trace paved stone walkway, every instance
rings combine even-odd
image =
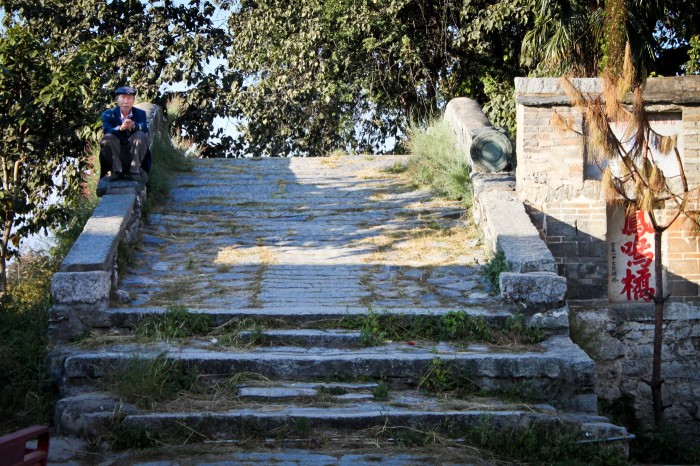
[[[62,399],[58,402],[56,419],[63,434],[105,439],[114,425],[141,429],[166,443],[184,433],[212,443],[125,453],[80,451],[79,460],[66,459],[65,464],[134,464],[158,466],[252,464],[490,464],[487,459],[471,458],[472,448],[438,448],[408,451],[371,442],[402,429],[442,432],[451,426],[476,427],[487,417],[506,427],[565,421],[603,438],[625,435],[596,415],[592,361],[555,325],[545,341],[538,345],[486,344],[479,342],[444,342],[431,340],[361,343],[361,331],[335,328],[345,316],[385,312],[432,322],[455,309],[492,328],[515,312],[492,294],[480,270],[488,254],[462,205],[433,199],[426,190],[408,188],[404,179],[391,171],[406,159],[399,156],[350,156],[323,158],[196,160],[192,171],[176,177],[171,200],[149,216],[133,261],[119,286],[131,296],[131,302],[109,310],[111,326],[93,340],[65,346],[62,368]],[[213,392],[139,407],[110,392],[102,377],[136,356],[146,361],[164,355],[195,369],[210,390],[226,380],[235,386],[232,394]],[[209,317],[218,331],[230,324],[236,341],[222,342],[213,333],[172,340],[144,341],[133,333],[140,319],[161,315],[165,308],[176,305]],[[462,399],[421,392],[423,381],[436,371],[444,371],[443,363],[486,392]],[[495,400],[487,394],[509,388],[514,382],[546,394],[546,405]],[[318,445],[318,450],[289,450],[284,439]],[[235,448],[256,435],[262,439],[255,453]],[[242,323],[254,319],[274,325],[256,330]],[[336,440],[364,438],[359,448]],[[278,450],[265,450],[270,438]]]
[[[139,253],[121,287],[134,297],[131,307],[161,306],[177,303],[193,308],[360,308],[463,307],[477,304],[482,307],[494,301],[480,276],[478,263],[484,263],[485,251],[458,202],[433,201],[425,190],[408,190],[398,177],[382,170],[400,161],[401,157],[348,156],[343,158],[309,158],[246,160],[199,160],[192,172],[178,177],[169,204],[150,216]]]

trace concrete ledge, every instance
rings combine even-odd
[[[62,263],[61,272],[107,271],[116,252],[119,240],[132,216],[137,194],[121,194],[103,197],[91,217],[87,222],[81,234]]]
[[[511,301],[524,304],[545,305],[563,302],[567,288],[566,283],[566,278],[551,272],[540,272],[522,273],[504,272],[500,274],[499,280],[502,296]]]

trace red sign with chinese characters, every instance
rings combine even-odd
[[[615,234],[609,242],[610,260],[610,300],[616,302],[622,302],[651,301],[655,291],[653,286],[654,280],[654,230],[644,211],[626,214],[620,210],[616,210],[618,219],[611,219],[609,227],[615,227],[608,231]]]

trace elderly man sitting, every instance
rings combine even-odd
[[[110,180],[127,179],[139,180],[141,169],[147,157],[148,149],[148,126],[146,112],[134,106],[136,91],[133,87],[119,87],[115,92],[118,106],[104,111],[102,115],[103,137],[100,143],[102,171],[111,170]],[[128,150],[122,151],[123,145]]]

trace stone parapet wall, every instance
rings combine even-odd
[[[688,224],[686,220],[681,217],[673,223],[669,229],[664,233],[665,238],[664,249],[664,261],[667,265],[667,280],[668,292],[678,301],[698,302],[700,294],[700,241]]]
[[[107,315],[110,301],[118,292],[117,288],[119,276],[117,256],[120,243],[131,244],[137,240],[142,208],[146,195],[146,177],[145,172],[142,181],[124,181],[110,182],[105,178],[100,180],[99,189],[102,198],[63,262],[60,271],[52,276],[51,291],[54,303],[50,311],[49,324],[50,339],[53,344],[68,341],[83,334],[91,328],[110,325]],[[161,110],[153,104],[143,103],[137,105],[147,112],[149,120],[149,146],[153,144],[154,135],[163,130],[163,119]]]
[[[501,294],[504,299],[518,303],[535,312],[544,309],[561,309],[567,282],[556,274],[556,265],[553,257],[530,220],[522,202],[517,199],[515,188],[513,172],[487,173],[477,170],[472,170],[474,216],[493,252],[502,251],[509,269],[509,273],[502,273],[500,279]],[[457,98],[448,103],[445,113],[445,118],[454,129],[458,145],[472,165],[470,154],[473,133],[488,125],[488,121],[475,101],[465,98]]]
[[[604,201],[583,198],[558,201],[554,201],[538,206],[526,204],[527,210],[534,224],[545,240],[547,246],[553,255],[556,265],[556,273],[568,279],[567,299],[607,299],[608,262],[607,244],[605,240],[607,227],[606,218],[606,207]]]

